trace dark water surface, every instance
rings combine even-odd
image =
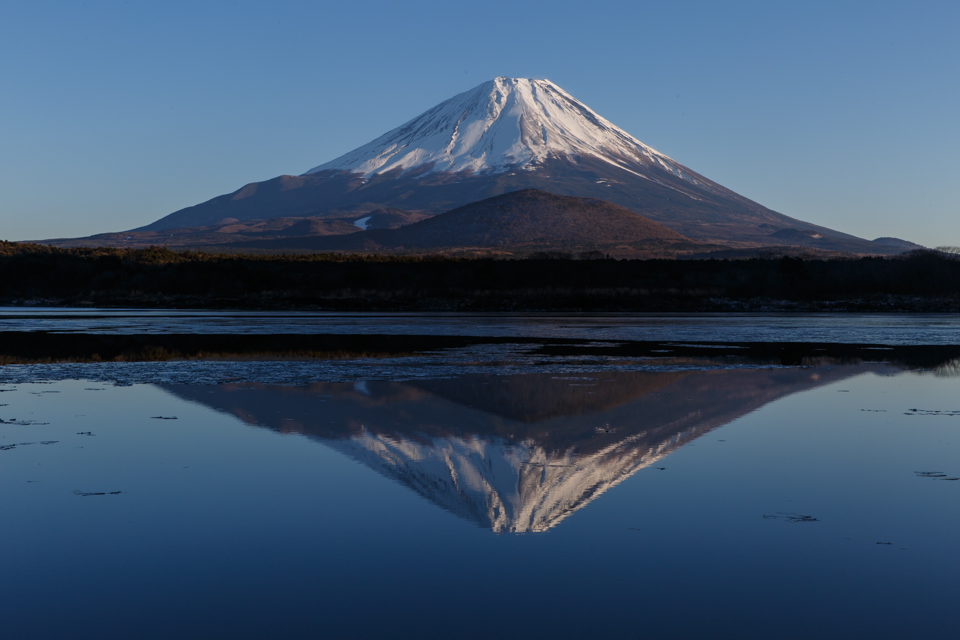
[[[417,343],[403,327],[435,322],[391,319],[376,334],[397,334],[396,342],[349,343],[350,354],[274,352],[236,342],[187,357],[138,347],[139,361],[95,362],[82,339],[47,361],[23,359],[24,331],[162,334],[178,321],[164,313],[120,320],[118,314],[75,320],[48,311],[2,317],[0,384],[0,618],[4,638],[333,638],[344,637],[479,638],[866,638],[957,637],[960,625],[954,606],[960,593],[960,382],[952,348],[960,343],[956,317],[766,317],[594,318],[634,337],[588,332],[589,318],[533,321],[486,316],[471,333],[469,317],[444,318],[440,336],[487,336],[494,325],[507,342]],[[357,335],[377,325],[372,318],[298,321],[273,315],[286,329],[276,334]],[[208,332],[185,319],[176,332],[223,335],[243,325],[238,316],[201,315]],[[365,344],[394,352],[357,354]]]

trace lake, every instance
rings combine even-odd
[[[18,638],[367,638],[620,638],[888,638],[957,636],[960,559],[955,540],[960,518],[960,317],[931,315],[395,315],[0,309],[0,541],[0,613],[5,637]]]

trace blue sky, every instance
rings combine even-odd
[[[960,2],[498,2],[127,2],[7,0],[0,4],[0,237],[12,240],[74,236],[129,229],[258,180],[302,172],[365,143],[449,97],[499,75],[549,78],[629,133],[719,183],[782,213],[864,237],[898,236],[928,245],[960,244],[960,207],[956,193],[960,163]]]

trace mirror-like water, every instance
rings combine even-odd
[[[204,370],[251,363],[242,361],[97,362],[24,363],[1,366],[0,403],[0,622],[10,638],[330,637],[507,638],[665,637],[669,638],[952,637],[960,631],[953,605],[960,594],[956,533],[960,524],[960,378],[923,349],[867,359],[847,346],[821,347],[829,356],[769,360],[769,349],[747,344],[714,357],[682,355],[648,344],[617,367],[582,345],[568,351],[483,352],[482,366],[469,367],[463,346],[431,352],[432,365],[407,354],[344,360],[325,355],[284,361],[265,356],[253,364],[314,370],[310,380],[280,385],[250,369],[242,379],[211,376]],[[141,379],[85,373],[138,366]],[[164,367],[190,366],[192,375],[164,375]],[[335,369],[354,366],[348,383]],[[0,355],[17,351],[0,339]]]

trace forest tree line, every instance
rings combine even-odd
[[[691,310],[738,308],[736,304],[797,306],[845,304],[857,309],[960,310],[960,259],[946,252],[921,251],[894,257],[869,257],[842,259],[762,258],[728,260],[616,260],[592,255],[582,260],[559,254],[523,259],[457,258],[437,256],[375,256],[331,254],[291,255],[246,255],[172,251],[167,249],[59,248],[33,244],[2,242],[0,246],[0,304],[67,304],[117,306],[370,309],[416,310],[420,309]]]

